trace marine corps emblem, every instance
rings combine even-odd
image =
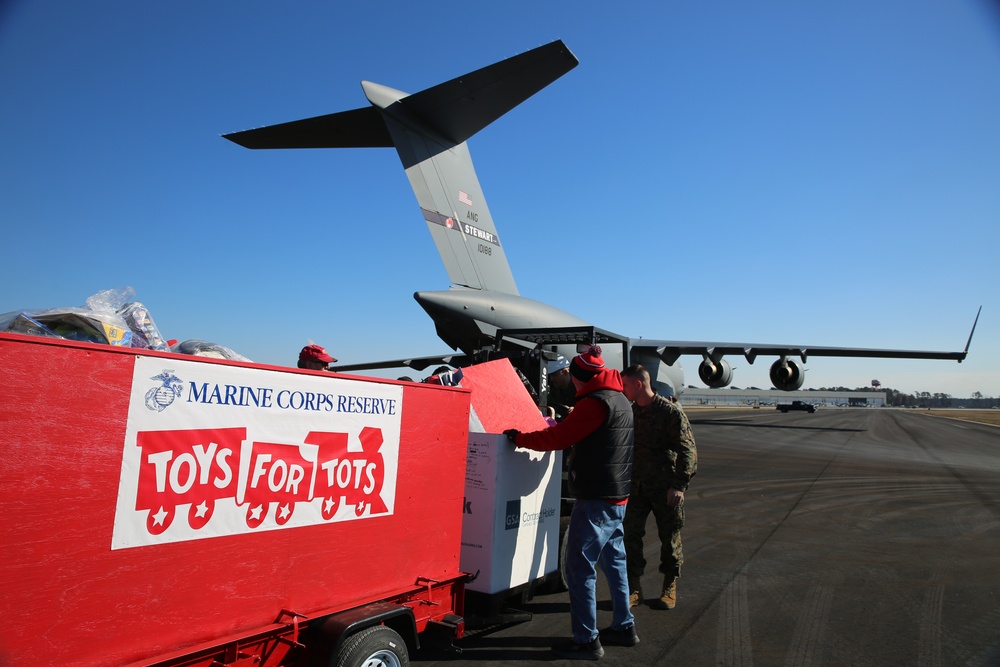
[[[150,389],[145,395],[145,404],[148,409],[158,412],[162,412],[167,407],[172,404],[177,397],[181,396],[183,383],[178,377],[174,375],[172,370],[166,369],[161,373],[151,377],[152,380],[160,381],[161,385]]]

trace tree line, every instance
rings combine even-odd
[[[883,392],[886,396],[886,405],[896,407],[945,408],[990,409],[1000,406],[1000,398],[985,396],[979,391],[974,392],[970,398],[956,398],[946,393],[921,391],[909,393],[886,387],[865,387],[849,388],[842,386],[838,387],[824,387],[818,390],[823,391]]]

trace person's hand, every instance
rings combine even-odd
[[[684,492],[673,488],[670,488],[667,493],[667,503],[669,507],[677,507],[680,502],[684,500]]]
[[[512,442],[516,445],[516,439],[519,433],[519,431],[515,429],[508,429],[503,432],[506,437]]]

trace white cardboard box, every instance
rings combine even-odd
[[[556,570],[558,565],[562,452],[537,452],[514,447],[504,435],[470,432],[469,437],[460,565],[462,570],[479,576],[465,587],[470,591],[493,594],[527,583]]]

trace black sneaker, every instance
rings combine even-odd
[[[639,643],[639,638],[634,624],[618,630],[609,627],[600,631],[600,637],[609,645],[632,647]]]
[[[586,660],[595,661],[600,659],[605,654],[599,638],[596,638],[589,643],[579,644],[572,641],[566,644],[559,646],[554,646],[552,650],[559,657],[572,660]]]

